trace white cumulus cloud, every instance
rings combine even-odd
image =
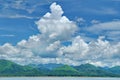
[[[79,65],[85,63],[89,63],[94,64],[100,66],[109,66],[120,65],[120,61],[119,63],[120,57],[120,42],[116,43],[118,44],[113,44],[106,40],[103,40],[106,38],[103,36],[99,37],[96,41],[85,42],[83,38],[82,40],[82,37],[78,35],[76,36],[74,35],[79,28],[74,22],[69,20],[66,16],[63,16],[64,11],[62,10],[61,6],[56,4],[57,3],[53,3],[50,7],[50,12],[48,12],[42,17],[37,21],[35,23],[37,24],[40,34],[30,36],[28,40],[24,40],[24,39],[17,43],[18,44],[14,46],[11,44],[7,43],[3,45],[0,46],[0,59],[5,59],[10,60],[23,65],[32,63],[37,64],[46,64],[51,63],[62,64],[75,65]],[[87,29],[90,31],[95,31],[96,34],[99,31],[106,30],[119,30],[119,22],[112,22],[108,23],[102,23],[96,24],[92,27]],[[62,43],[70,41],[72,43],[66,46]],[[99,25],[100,27],[97,26]]]
[[[115,21],[100,23],[98,23],[84,29],[87,31],[92,33],[93,34],[99,35],[103,35],[107,37],[108,39],[119,42],[120,36],[119,38],[120,32],[120,21],[118,20],[119,21]]]
[[[51,13],[49,12],[47,13],[38,21],[36,23],[38,26],[38,28],[44,37],[51,39],[55,39],[56,41],[56,39],[63,40],[69,39],[74,33],[77,29],[77,27],[75,23],[69,20],[66,16],[61,16],[63,15],[63,11],[61,7],[61,6],[55,4],[57,3],[54,3],[50,6],[51,12]]]

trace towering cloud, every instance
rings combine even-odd
[[[1,46],[0,47],[0,59],[4,59],[11,60],[15,62],[23,65],[32,63],[39,64],[55,63],[59,64],[78,65],[84,63],[89,63],[101,66],[106,66],[111,65],[109,66],[116,65],[120,65],[119,59],[120,61],[120,54],[119,56],[120,50],[120,42],[116,44],[112,44],[108,41],[103,39],[105,38],[103,37],[99,37],[98,40],[87,43],[78,35],[76,36],[74,35],[78,28],[74,22],[69,20],[66,16],[63,16],[64,11],[62,10],[61,6],[56,4],[57,3],[53,3],[50,7],[50,9],[51,11],[47,13],[39,20],[35,22],[37,24],[40,34],[30,36],[28,40],[23,40],[19,42],[18,42],[16,46],[12,46],[11,44],[7,43]],[[70,43],[67,47],[64,43],[68,43],[66,42],[71,41],[71,45]],[[116,61],[116,63],[113,62]]]
[[[39,31],[42,33],[41,35],[48,39],[53,40],[66,40],[70,38],[74,33],[77,29],[77,27],[74,22],[70,21],[66,16],[61,16],[63,15],[63,11],[61,7],[62,6],[56,5],[56,3],[54,3],[50,6],[51,12],[50,14],[49,12],[47,13],[38,21],[36,23],[38,26]]]

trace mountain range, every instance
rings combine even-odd
[[[72,66],[60,64],[37,64],[39,65],[31,64],[23,66],[7,60],[0,60],[0,76],[81,76],[96,77],[120,77],[120,66],[116,66],[111,68],[107,67],[108,68],[102,67],[97,67],[93,65],[89,64],[83,64],[79,66]]]

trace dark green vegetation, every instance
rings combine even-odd
[[[97,67],[93,65],[89,64],[83,64],[79,66],[74,66],[62,65],[52,64],[52,65],[50,63],[50,67],[51,67],[49,70],[49,64],[45,65],[41,65],[35,66],[37,65],[33,66],[35,65],[22,66],[17,64],[10,61],[4,60],[0,60],[0,76],[83,76],[98,77],[120,77],[120,66],[113,67],[111,68],[107,68]],[[52,66],[53,65],[53,69]]]
[[[53,76],[79,76],[79,72],[74,68],[70,66],[66,65],[62,65],[64,66],[58,67],[52,70],[50,75]]]
[[[6,60],[0,60],[0,76],[34,76],[43,75],[41,71],[35,68],[33,68],[29,66],[22,66]]]
[[[99,67],[93,66],[95,65],[87,64],[82,64],[82,65],[74,67],[76,69],[80,72],[81,72],[81,75],[84,76],[85,75],[86,76],[90,76],[103,77],[108,76],[112,77],[119,76],[118,74],[113,73],[110,71],[108,70],[111,68],[106,69]]]

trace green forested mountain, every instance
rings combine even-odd
[[[50,75],[55,76],[53,75],[58,76],[79,76],[80,75],[79,72],[80,71],[78,71],[74,68],[70,66],[66,65],[63,65],[65,66],[58,67],[52,70]]]
[[[110,77],[115,76],[116,76],[114,73],[107,71],[99,67],[93,66],[95,65],[87,64],[83,64],[79,66],[77,66],[73,67],[81,73],[81,75],[86,76],[104,76],[102,77],[107,76],[112,76]]]
[[[104,77],[120,77],[120,66],[118,66],[111,68],[104,69],[104,68],[93,66],[95,65],[87,64],[83,64],[79,66],[75,66],[63,65],[56,67],[54,65],[52,69],[46,68],[43,67],[42,69],[41,65],[39,69],[39,66],[35,67],[33,66],[35,65],[29,66],[31,65],[27,66],[22,66],[17,64],[10,61],[4,60],[0,60],[0,76],[86,76],[97,77],[95,76],[101,77],[99,76]],[[47,67],[49,66],[48,64]]]
[[[109,69],[109,71],[111,71],[113,73],[120,74],[120,66],[116,66]]]
[[[32,76],[43,75],[43,73],[37,69],[27,66],[22,66],[17,64],[10,61],[4,60],[0,60],[0,76]]]

